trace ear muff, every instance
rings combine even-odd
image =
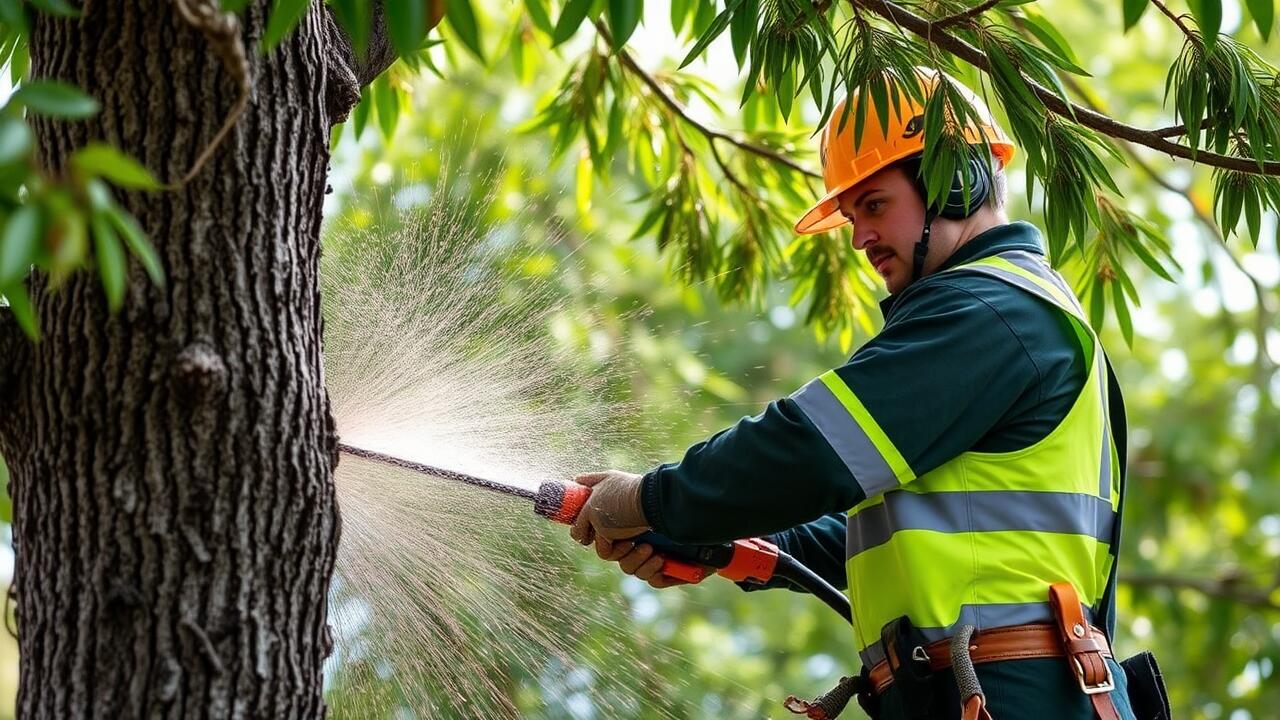
[[[992,192],[993,179],[990,164],[975,156],[970,154],[963,165],[958,169],[946,194],[932,209],[936,216],[953,220],[963,219],[970,216],[985,204]],[[927,198],[927,193],[922,176],[922,156],[916,155],[903,161],[902,166],[908,177],[912,179],[921,198]],[[967,180],[969,195],[969,203],[965,204],[965,190]]]
[[[985,204],[990,195],[993,182],[990,164],[969,153],[965,162],[953,178],[952,185],[938,210],[939,217],[955,220],[963,219],[970,216]],[[966,177],[967,175],[968,195],[969,204],[964,203]]]

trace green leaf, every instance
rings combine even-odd
[[[30,64],[29,47],[27,42],[21,41],[16,44],[13,54],[10,59],[10,83],[15,85],[24,81]]]
[[[248,0],[220,0],[220,5],[223,11],[238,14],[243,11],[248,4]]]
[[[20,36],[25,35],[27,31],[25,14],[22,0],[0,0],[0,20],[12,29],[17,31],[16,35]]]
[[[1024,17],[1028,31],[1038,39],[1045,48],[1065,64],[1069,70],[1076,74],[1088,76],[1088,72],[1079,67],[1079,62],[1066,39],[1048,19],[1037,14],[1027,13]]]
[[[123,303],[126,273],[126,258],[118,236],[105,213],[97,212],[90,216],[90,228],[93,239],[97,264],[109,307],[113,312],[119,309]]]
[[[592,4],[592,0],[568,0],[563,9],[556,25],[552,39],[552,47],[557,46],[569,39],[577,30],[585,18]]]
[[[29,111],[43,115],[73,119],[85,118],[95,114],[101,109],[97,101],[75,86],[58,81],[43,80],[26,82],[14,93],[10,100],[26,107]]]
[[[687,21],[694,0],[670,0],[670,9],[669,14],[672,31],[676,36],[680,35]]]
[[[370,13],[371,7],[367,0],[329,0],[329,5],[338,23],[345,31],[356,56],[361,57],[365,54],[370,28],[371,18]]]
[[[1253,19],[1264,42],[1269,40],[1269,36],[1274,23],[1274,4],[1275,0],[1246,0],[1246,4]]]
[[[1124,30],[1126,32],[1138,22],[1149,4],[1149,0],[1123,0],[1123,8]]]
[[[9,285],[0,287],[0,294],[7,300],[15,318],[28,337],[34,341],[39,339],[39,327],[30,298],[21,282],[16,282]]]
[[[17,118],[0,119],[0,166],[14,164],[28,159],[33,145],[33,135],[25,122]]]
[[[1261,212],[1260,199],[1252,187],[1246,186],[1244,194],[1244,210],[1251,242],[1256,247],[1258,243],[1259,239],[1261,224]]]
[[[548,13],[545,0],[525,0],[524,5],[531,20],[536,27],[548,36],[552,35],[554,31],[554,27],[551,22]]]
[[[275,0],[261,42],[262,52],[268,52],[275,48],[288,32],[294,28],[310,6],[310,0]]]
[[[389,32],[393,45],[400,57],[412,55],[418,48],[427,31],[426,2],[422,0],[382,0]]]
[[[744,0],[734,0],[731,4],[715,18],[705,32],[685,57],[679,67],[683,68],[693,61],[699,55],[728,27],[734,12]]]
[[[1102,281],[1095,276],[1092,283],[1092,292],[1089,293],[1089,316],[1091,326],[1097,331],[1101,331],[1103,325],[1105,313],[1105,287]]]
[[[100,176],[121,187],[148,190],[160,189],[160,184],[148,170],[138,162],[120,150],[108,144],[95,142],[87,145],[74,152],[71,158],[72,165],[89,176]]]
[[[362,91],[360,99],[352,113],[352,120],[355,137],[358,140],[361,136],[367,124],[373,104],[371,89],[367,87]]]
[[[622,47],[631,36],[643,15],[644,0],[609,0],[607,13],[610,27],[615,47]]]
[[[1173,278],[1163,266],[1150,252],[1140,238],[1134,238],[1129,244],[1130,250],[1150,269],[1163,279],[1169,282],[1175,282]]]
[[[1111,287],[1112,301],[1124,340],[1131,349],[1133,345],[1133,325],[1126,299],[1123,294],[1121,284],[1112,282]]]
[[[756,32],[759,12],[759,0],[744,0],[733,16],[730,27],[731,40],[736,61],[740,69],[745,61],[746,53]]]
[[[485,62],[482,46],[479,37],[478,23],[470,0],[447,0],[446,14],[450,27],[456,32],[466,48],[478,59],[483,63]]]
[[[376,79],[373,85],[373,95],[377,111],[377,119],[380,131],[386,141],[390,141],[394,135],[399,120],[400,112],[399,96],[385,73]]]
[[[1222,18],[1222,0],[1188,0],[1188,4],[1204,38],[1206,52],[1212,54],[1220,30]]]
[[[126,245],[133,254],[141,263],[155,285],[163,287],[165,283],[165,275],[158,254],[135,219],[118,208],[113,208],[105,214],[117,232],[124,240]]]
[[[30,266],[34,263],[39,246],[41,227],[41,217],[38,208],[32,205],[23,205],[16,209],[10,216],[0,236],[0,286],[8,286],[21,281],[27,274]]]

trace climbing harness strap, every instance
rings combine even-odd
[[[962,709],[962,720],[992,720],[990,713],[986,708],[985,696],[982,690],[970,652],[970,641],[976,629],[971,625],[962,625],[951,639],[949,647],[954,676],[959,692]]]
[[[1070,668],[1082,691],[1091,698],[1097,717],[1101,720],[1121,720],[1110,694],[1116,687],[1111,668],[1105,659],[1111,656],[1110,648],[1094,634],[1094,630],[1084,617],[1076,590],[1070,583],[1056,583],[1050,586],[1050,600],[1054,613],[1055,625],[1068,659]]]

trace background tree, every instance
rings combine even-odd
[[[900,80],[912,64],[938,65],[986,95],[1024,150],[1015,183],[1048,231],[1054,257],[1080,286],[1100,327],[1108,306],[1134,356],[1121,358],[1136,417],[1134,491],[1151,500],[1129,510],[1124,642],[1135,636],[1164,650],[1179,706],[1211,716],[1275,707],[1277,535],[1276,469],[1275,281],[1257,243],[1275,225],[1276,71],[1257,51],[1271,31],[1272,3],[1248,2],[1252,26],[1239,23],[1239,5],[1197,0],[1188,16],[1157,2],[1114,6],[1076,0],[1032,3],[830,3],[675,0],[646,19],[645,32],[665,23],[697,64],[676,72],[628,49],[644,10],[641,2],[527,2],[501,11],[456,0],[440,5],[388,2],[386,27],[362,3],[282,1],[271,6],[227,4],[240,26],[208,4],[180,3],[118,10],[90,4],[83,23],[49,17],[17,3],[2,3],[13,69],[23,78],[30,42],[33,80],[10,101],[9,120],[27,108],[36,143],[26,147],[10,123],[9,201],[0,250],[0,284],[13,309],[0,337],[0,390],[9,391],[0,446],[14,469],[19,616],[27,687],[43,687],[81,667],[103,667],[102,679],[58,693],[24,694],[20,706],[61,714],[75,698],[98,697],[102,708],[203,706],[217,714],[241,700],[305,714],[317,708],[324,588],[333,534],[314,283],[325,123],[339,120],[364,83],[350,125],[394,136],[420,67],[494,89],[493,112],[517,92],[498,67],[547,94],[525,129],[540,171],[548,154],[568,160],[567,176],[547,184],[546,215],[583,231],[655,237],[658,254],[626,249],[635,296],[575,293],[608,320],[621,305],[641,298],[671,312],[662,322],[619,324],[618,347],[639,354],[644,395],[690,441],[830,364],[874,325],[875,277],[839,240],[793,241],[789,222],[816,193],[810,137],[846,86],[887,97],[883,67]],[[667,636],[665,626],[702,627],[774,659],[769,668],[733,666],[732,681],[759,688],[764,677],[817,687],[841,670],[847,638],[816,615],[803,633],[770,625],[764,612],[803,618],[799,597],[739,598],[710,585],[689,595],[663,595],[651,631],[713,666],[717,641],[695,633]],[[278,600],[266,622],[208,592],[240,551],[233,528],[265,528],[237,508],[245,490],[307,497],[294,526],[316,534],[306,552],[259,544],[262,566],[231,573],[247,588],[277,572],[306,573],[310,589]],[[781,684],[754,695],[708,675],[687,682],[674,707],[757,717]],[[943,93],[931,103],[927,173],[935,190],[961,152],[945,118],[965,112]],[[102,584],[113,544],[189,580],[179,593],[156,572],[135,586]],[[801,304],[813,330],[839,340],[825,351],[762,354],[770,341],[801,342],[782,308]],[[136,642],[130,661],[111,652],[98,617],[135,630],[145,622],[168,628]],[[151,516],[108,491],[131,482],[171,503]],[[114,26],[154,39],[154,52],[131,55],[111,39]],[[131,675],[132,661],[153,654],[181,677]],[[235,429],[173,442],[160,423]],[[1130,33],[1124,53],[1106,47],[1097,16]],[[313,418],[282,429],[285,402],[307,407]],[[768,324],[744,310],[719,310],[721,299],[771,309]],[[80,85],[104,108],[96,116],[80,96],[46,77]],[[101,148],[74,156],[92,138],[125,150],[140,166]],[[311,613],[305,627],[281,634],[289,608]],[[420,38],[443,9],[443,46]],[[671,296],[658,291],[665,271],[691,288]],[[182,591],[209,600],[195,616],[183,613]],[[159,251],[154,263],[128,217],[136,217]],[[731,89],[698,78],[726,77],[735,65],[746,72]],[[687,406],[659,403],[690,386],[700,389]],[[167,271],[163,287],[141,282],[144,267]],[[16,323],[45,332],[36,346],[19,335]],[[489,77],[480,81],[464,54],[486,61]],[[553,200],[566,179],[575,200],[566,208]],[[671,333],[692,314],[713,323]],[[262,209],[239,221],[217,217],[246,207]],[[441,117],[420,134],[449,136]],[[701,601],[729,608],[726,615],[705,614]],[[260,647],[274,666],[258,674]],[[397,48],[406,60],[382,74]],[[252,690],[285,681],[290,692]],[[125,190],[117,201],[97,178]],[[39,112],[89,118],[40,120]],[[511,152],[511,123],[498,128]],[[308,671],[286,679],[291,661]],[[73,273],[94,266],[100,280]],[[192,272],[208,262],[221,274]]]

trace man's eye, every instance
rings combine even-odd
[[[866,206],[869,212],[877,212],[882,206],[884,204],[882,200],[870,200]]]

